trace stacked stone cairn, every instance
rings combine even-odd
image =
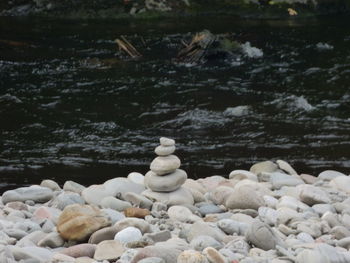
[[[144,183],[147,188],[154,192],[167,193],[173,192],[177,190],[185,183],[187,178],[187,174],[184,170],[180,169],[181,162],[179,158],[175,155],[172,154],[175,152],[175,140],[163,137],[160,140],[160,145],[155,148],[155,153],[159,156],[154,159],[150,165],[150,171],[145,175],[145,179]]]

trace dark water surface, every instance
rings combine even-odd
[[[345,17],[292,21],[258,21],[236,20],[229,18],[211,17],[199,19],[168,20],[156,22],[138,21],[77,21],[0,18],[0,189],[37,182],[46,177],[59,181],[72,180],[85,184],[99,183],[116,176],[125,176],[131,171],[146,172],[149,164],[155,156],[153,152],[160,136],[168,136],[177,139],[177,153],[190,177],[197,178],[216,174],[227,175],[231,170],[239,168],[247,169],[255,162],[267,159],[286,159],[299,171],[315,174],[325,169],[336,169],[346,173],[350,173],[350,19]],[[181,40],[190,38],[191,34],[205,28],[215,33],[234,33],[238,41],[259,48],[263,53],[262,57],[249,57],[247,53],[237,52],[234,56],[195,67],[174,64],[171,60],[182,47]],[[139,61],[124,61],[119,59],[119,53],[113,40],[122,34],[126,35],[145,56]],[[8,40],[18,42],[8,44]]]

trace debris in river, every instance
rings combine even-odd
[[[119,40],[118,37],[115,41],[118,45],[120,50],[122,50],[128,54],[131,58],[137,58],[142,57],[142,53],[141,55],[134,46],[123,36],[121,36]]]
[[[290,16],[294,16],[298,15],[297,11],[291,8],[288,8],[287,10]]]
[[[15,47],[28,47],[31,45],[25,42],[16,41],[10,40],[6,40],[0,39],[0,46]]]
[[[216,36],[211,33],[211,32],[207,30],[203,30],[203,31],[196,34],[193,38],[189,45],[183,42],[185,46],[185,48],[181,50],[178,54],[177,59],[182,62],[189,63],[194,63],[198,62],[205,56],[207,51],[212,44],[213,44],[216,39]]]
[[[186,47],[180,50],[175,61],[177,62],[189,64],[198,64],[207,60],[222,58],[232,57],[235,52],[242,52],[249,57],[260,57],[264,54],[259,48],[251,47],[249,41],[245,44],[241,44],[235,40],[231,39],[229,34],[214,35],[209,30],[203,30],[194,36],[189,44],[183,43]]]

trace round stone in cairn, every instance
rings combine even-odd
[[[168,174],[173,172],[180,167],[181,163],[180,159],[177,156],[173,155],[169,155],[167,156],[160,156],[155,158],[152,162],[150,166],[151,171],[152,171],[158,175],[160,175],[159,176]]]
[[[160,140],[160,144],[163,146],[174,146],[175,144],[175,140],[169,138],[163,137],[161,137]]]
[[[159,156],[166,156],[170,155],[175,152],[175,148],[174,144],[173,146],[165,146],[161,145],[155,148],[155,153]]]
[[[149,171],[145,176],[145,186],[153,191],[160,192],[171,192],[176,190],[181,187],[182,184],[184,184],[187,178],[187,174],[184,170],[178,169],[177,168],[174,172],[163,176],[160,176],[153,172],[154,171]]]

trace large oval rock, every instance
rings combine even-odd
[[[178,169],[175,170],[175,171],[165,176],[160,176],[153,172],[154,171],[149,171],[145,176],[145,186],[153,191],[160,192],[171,192],[177,190],[183,184],[184,184],[187,178],[187,174],[184,170]]]
[[[258,181],[257,175],[251,172],[244,170],[233,170],[229,175],[229,179],[233,179],[238,180],[248,179],[254,181]]]
[[[301,185],[297,186],[297,190],[300,192],[299,197],[302,202],[308,205],[321,204],[323,203],[326,204],[330,203],[331,201],[330,197],[329,197],[327,192],[318,187],[312,185],[308,185],[304,184],[306,185]]]
[[[155,158],[152,162],[150,166],[151,171],[152,171],[158,175],[164,175],[170,173],[174,171],[180,167],[181,163],[180,159],[176,156],[174,155],[171,155],[167,156],[162,156]]]
[[[194,201],[193,197],[190,191],[183,187],[180,187],[180,188],[172,192],[164,193],[166,192],[154,192],[150,190],[146,190],[141,194],[151,200],[158,201],[170,206],[175,205],[183,205],[188,204],[193,205]]]
[[[2,196],[2,202],[5,204],[16,201],[24,202],[28,200],[31,200],[37,203],[43,203],[49,201],[53,196],[53,191],[50,189],[46,187],[36,186],[38,185],[32,185],[34,186],[27,187],[23,187],[12,190],[6,191]]]
[[[283,247],[283,241],[277,235],[270,226],[256,219],[250,226],[245,236],[246,236],[247,241],[251,243],[255,246],[264,250],[266,250],[275,249],[277,244],[278,245]]]
[[[186,223],[187,222],[195,222],[201,220],[201,218],[193,214],[189,208],[182,206],[171,206],[168,210],[168,214],[169,218],[175,221],[178,221]]]
[[[254,164],[250,169],[250,173],[251,172],[258,175],[259,173],[266,172],[271,173],[277,171],[278,167],[276,164],[271,161],[265,161]]]
[[[97,230],[110,225],[109,218],[99,209],[95,207],[88,205],[84,205],[74,204],[66,207],[60,216],[58,220],[57,229],[60,234],[64,239],[71,240],[82,241],[87,239],[91,234]]]
[[[124,194],[128,192],[133,192],[138,194],[145,190],[145,187],[141,184],[133,182],[126,178],[115,178],[107,181],[101,185],[92,185],[82,191],[82,196],[87,203],[95,205],[101,205],[101,201],[106,197],[113,197],[120,196],[124,197]]]
[[[348,176],[339,176],[331,180],[329,184],[333,187],[339,190],[348,193],[346,194],[350,194],[350,177]]]
[[[173,154],[175,150],[175,146],[174,145],[172,146],[165,146],[159,145],[161,146],[156,147],[155,152],[158,156],[167,156]]]
[[[263,195],[255,190],[255,188],[249,185],[243,185],[239,187],[236,187],[234,191],[229,195],[225,203],[227,208],[232,209],[253,209],[258,210],[259,207],[264,206],[264,200]]]

